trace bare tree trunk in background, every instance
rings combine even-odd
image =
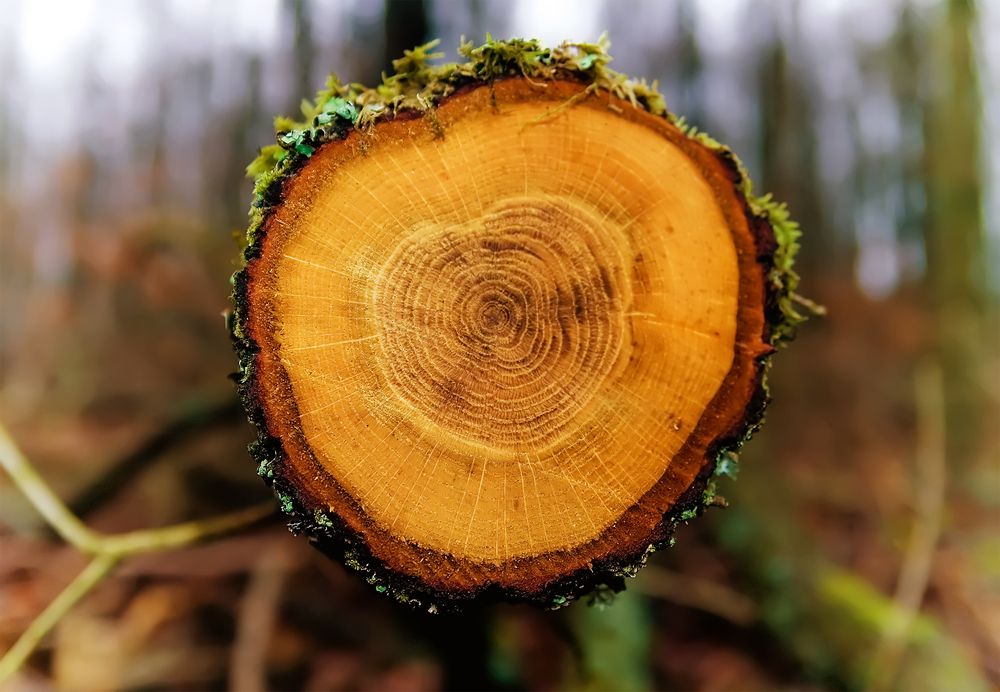
[[[971,0],[949,0],[945,17],[936,28],[930,44],[936,58],[925,63],[934,71],[929,75],[930,93],[924,113],[925,158],[924,162],[927,202],[925,236],[928,276],[932,302],[938,316],[938,346],[945,379],[949,461],[959,482],[972,469],[981,451],[988,403],[984,383],[988,344],[996,342],[986,334],[995,328],[988,316],[984,266],[982,266],[981,186],[979,158],[981,112],[970,32],[974,25],[975,10]]]
[[[261,119],[261,102],[262,66],[260,56],[252,55],[246,58],[245,66],[247,85],[247,93],[245,104],[236,115],[230,132],[223,175],[220,182],[221,187],[219,200],[221,208],[216,212],[220,218],[223,232],[229,233],[234,229],[240,229],[245,222],[249,198],[250,186],[246,184],[245,177],[246,161],[251,160],[261,145],[271,143],[266,140],[262,143],[258,138],[260,130],[256,127]]]
[[[404,51],[427,42],[428,22],[424,0],[385,0],[384,21],[385,32],[383,70],[387,74],[394,74],[392,61],[403,57]]]
[[[677,5],[676,12],[680,32],[677,39],[675,71],[679,89],[679,102],[670,108],[683,115],[687,123],[700,127],[704,126],[705,107],[703,90],[701,86],[704,65],[697,41],[695,21],[695,9],[691,0],[681,0]]]
[[[786,202],[792,217],[797,220],[806,233],[808,241],[804,242],[799,260],[808,265],[829,260],[832,234],[819,232],[824,219],[820,213],[816,182],[812,177],[816,168],[816,142],[809,97],[789,62],[788,49],[779,39],[762,62],[760,70],[761,164],[762,183],[759,194],[772,193],[776,199]]]
[[[313,83],[312,74],[315,52],[312,33],[312,25],[309,4],[306,0],[290,0],[289,9],[292,15],[294,29],[293,50],[294,59],[295,99],[310,98],[319,86]],[[298,112],[298,99],[290,111],[297,116]]]

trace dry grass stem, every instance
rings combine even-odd
[[[45,636],[65,614],[125,557],[133,554],[178,548],[244,528],[273,513],[275,504],[269,501],[237,512],[211,519],[189,522],[159,529],[143,530],[108,536],[97,533],[83,524],[52,491],[20,450],[4,426],[0,423],[0,463],[31,503],[59,535],[82,552],[95,556],[92,561],[32,623],[0,661],[0,684],[15,673]]]
[[[229,688],[233,692],[264,692],[267,688],[267,653],[277,618],[286,579],[293,565],[286,549],[278,542],[262,553],[253,570],[241,604],[237,631],[230,661]]]
[[[910,629],[920,608],[927,585],[940,532],[946,482],[945,423],[945,400],[942,371],[938,362],[929,360],[920,364],[915,374],[915,398],[917,417],[916,471],[917,475],[916,502],[916,515],[900,573],[895,596],[895,612],[884,628],[881,641],[873,659],[871,677],[871,690],[888,690],[895,686]]]

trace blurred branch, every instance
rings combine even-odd
[[[76,516],[85,516],[102,505],[166,451],[200,433],[218,426],[245,420],[242,407],[236,399],[223,404],[197,409],[179,418],[148,440],[131,454],[112,465],[109,470],[91,484],[70,503],[70,509]]]
[[[6,652],[0,662],[0,682],[4,681],[18,670],[44,637],[76,603],[109,573],[119,563],[120,557],[106,554],[101,554],[90,562],[87,566],[45,609],[29,626],[10,650]]]
[[[82,552],[94,556],[93,560],[33,622],[0,661],[0,683],[17,671],[41,640],[76,603],[124,558],[132,554],[177,548],[247,527],[274,512],[275,504],[269,501],[234,513],[211,519],[189,522],[159,529],[143,530],[113,535],[104,535],[90,529],[79,520],[53,492],[22,453],[4,426],[0,423],[0,463],[18,487],[52,527],[62,538]]]
[[[917,445],[916,452],[917,480],[916,515],[896,589],[894,615],[885,626],[879,646],[874,656],[871,671],[871,690],[892,689],[895,685],[910,629],[919,610],[925,593],[940,532],[946,482],[945,453],[945,400],[942,369],[935,359],[919,364],[914,381],[917,418]]]
[[[249,582],[241,604],[236,636],[230,662],[229,689],[235,692],[265,692],[267,688],[267,652],[272,636],[285,582],[292,565],[292,560],[281,544],[274,544],[260,555],[251,573]]]
[[[670,601],[682,605],[702,610],[719,616],[741,626],[749,626],[757,619],[758,611],[756,604],[748,597],[716,582],[683,574],[652,565],[648,565],[641,570],[635,581],[635,588],[645,595]]]

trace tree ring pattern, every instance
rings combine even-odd
[[[393,252],[375,281],[375,315],[387,381],[395,395],[430,423],[461,440],[504,453],[535,453],[560,441],[612,371],[622,347],[624,331],[622,261],[604,225],[569,200],[535,199],[505,200],[488,213],[461,226],[422,229],[406,237]]]

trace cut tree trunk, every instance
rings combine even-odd
[[[466,66],[426,67],[423,50],[411,52],[379,91],[353,92],[335,82],[304,110],[312,122],[294,125],[257,162],[258,198],[245,269],[236,276],[234,329],[241,355],[241,390],[260,433],[253,451],[293,519],[292,527],[399,599],[433,611],[473,599],[527,600],[555,607],[603,583],[618,588],[681,521],[692,517],[713,499],[710,478],[759,421],[766,399],[763,381],[766,358],[799,318],[790,307],[795,229],[779,207],[753,197],[739,164],[725,147],[687,130],[663,109],[656,94],[605,69],[603,46],[540,50],[534,42],[493,43],[471,52]]]

